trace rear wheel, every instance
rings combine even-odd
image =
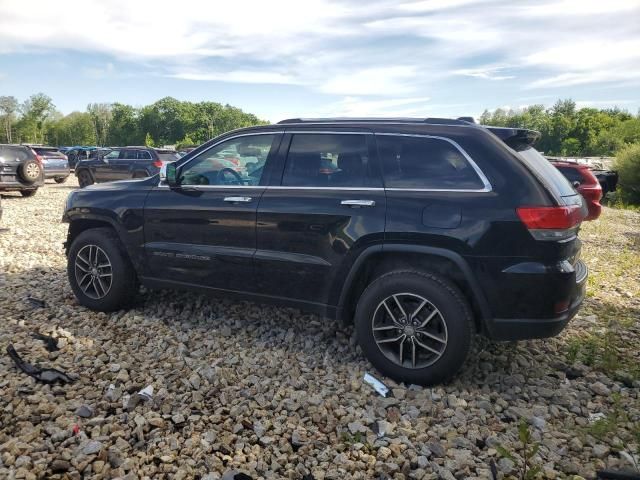
[[[473,320],[470,307],[459,290],[445,278],[432,273],[413,271],[395,271],[386,274],[373,281],[364,291],[357,305],[355,319],[358,341],[365,355],[378,370],[396,380],[415,384],[430,385],[445,381],[455,374],[465,361],[471,345]]]
[[[35,160],[25,160],[18,168],[18,173],[24,182],[31,184],[35,182],[40,178],[42,171],[40,164]]]
[[[138,171],[133,173],[133,179],[139,179],[146,178],[149,176],[146,172],[142,171]]]
[[[82,170],[77,173],[78,181],[80,188],[83,188],[90,185],[94,183],[93,177],[92,176],[88,170]]]
[[[20,192],[23,197],[31,197],[35,195],[37,191],[37,189],[31,189],[27,190],[21,190]]]
[[[68,177],[57,177],[53,179],[57,184],[61,184],[66,182]]]
[[[79,303],[93,310],[102,311],[112,311],[125,307],[132,302],[138,290],[137,277],[129,259],[115,232],[108,228],[98,228],[84,231],[77,236],[69,248],[67,271],[69,283]]]

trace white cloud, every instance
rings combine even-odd
[[[395,96],[412,92],[414,89],[410,81],[415,78],[417,72],[414,66],[407,65],[405,66],[389,66],[370,68],[342,73],[331,76],[321,84],[321,90],[326,93],[345,95],[369,95],[384,94]]]
[[[516,78],[514,75],[503,75],[499,73],[504,71],[505,67],[495,66],[488,66],[486,67],[460,69],[453,71],[454,74],[459,75],[472,77],[490,80],[506,80]]]
[[[328,105],[320,110],[319,114],[326,116],[349,117],[363,117],[367,116],[380,117],[401,116],[405,117],[412,116],[423,116],[428,108],[429,97],[411,97],[388,99],[374,99],[351,96],[348,96],[337,102]]]
[[[212,4],[203,0],[183,0],[179,3],[157,0],[61,0],[52,3],[39,0],[1,0],[0,5],[0,54],[67,50],[87,52],[104,59],[104,66],[87,66],[83,73],[94,78],[123,75],[120,62],[133,64],[137,69],[194,81],[225,81],[237,83],[299,85],[316,92],[358,98],[373,96],[409,98],[432,93],[432,86],[456,79],[456,87],[470,77],[480,80],[473,85],[488,85],[500,80],[500,87],[546,89],[566,86],[640,81],[640,0],[547,0],[532,3],[479,0],[372,0],[365,6],[354,0],[283,0],[276,2],[241,0]]]
[[[169,74],[170,77],[189,80],[206,81],[220,81],[234,83],[284,84],[296,84],[297,82],[295,78],[276,72],[243,70],[221,71],[217,72],[199,71],[188,71]]]

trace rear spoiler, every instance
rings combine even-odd
[[[541,138],[541,133],[533,130],[519,128],[499,127],[485,127],[510,147],[517,151],[522,151],[534,145]]]

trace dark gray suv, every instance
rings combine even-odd
[[[24,145],[16,145],[0,144],[0,192],[7,191],[18,191],[25,197],[31,196],[35,194],[38,188],[44,184],[44,180],[43,167],[35,152],[29,147]]]

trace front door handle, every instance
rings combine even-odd
[[[224,200],[225,202],[236,203],[247,203],[252,201],[252,197],[240,196],[231,196],[229,197],[225,197]]]
[[[375,201],[371,200],[363,200],[355,199],[353,200],[343,200],[341,201],[341,205],[343,205],[348,206],[352,208],[367,207],[371,207],[375,206]]]

